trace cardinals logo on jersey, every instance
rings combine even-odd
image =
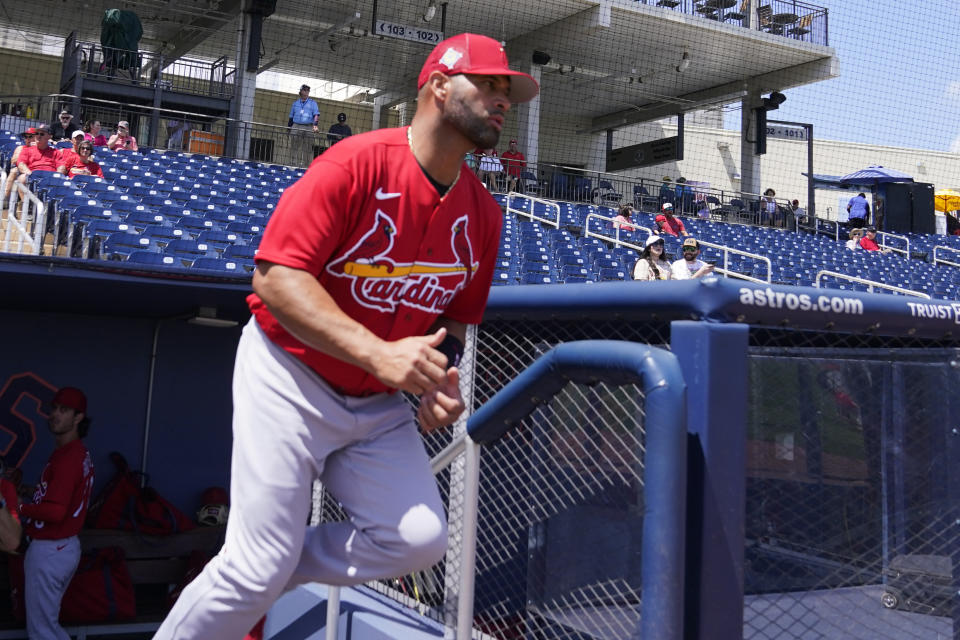
[[[468,217],[465,215],[455,220],[450,230],[450,244],[453,260],[446,262],[398,262],[390,257],[398,227],[388,214],[378,209],[373,227],[352,247],[325,268],[333,276],[352,279],[351,292],[357,303],[365,307],[386,312],[393,312],[400,304],[433,313],[441,313],[460,289],[466,288],[480,264],[474,260],[468,233]]]

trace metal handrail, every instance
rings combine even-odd
[[[868,285],[869,292],[873,292],[874,287],[901,293],[905,295],[913,296],[928,299],[932,298],[928,294],[903,288],[842,273],[826,270],[822,270],[817,273],[814,282],[814,286],[818,288],[829,288],[827,287],[821,287],[821,279],[824,277],[830,277]]]
[[[714,271],[729,277],[761,283],[772,283],[772,262],[768,257],[735,248],[697,239],[700,245],[720,249],[723,253],[723,267],[715,267]],[[729,269],[729,253],[736,254],[766,262],[767,266],[767,279],[762,279]],[[645,247],[620,239],[620,227],[614,226],[616,236],[612,237],[604,234],[590,231],[590,219],[604,220],[613,223],[614,218],[599,214],[591,213],[586,216],[585,223],[585,236],[590,237],[597,237],[613,242],[619,246],[625,246],[640,251]],[[634,224],[633,227],[635,231],[642,231],[648,235],[644,239],[655,233],[652,229]]]
[[[938,249],[960,253],[960,249],[942,245],[936,245],[933,249],[933,264],[944,264],[956,267],[960,267],[960,262],[954,262],[940,258],[938,258],[937,253]]]
[[[512,191],[506,194],[507,200],[507,213],[512,213],[529,217],[530,219],[542,222],[557,228],[560,226],[560,207],[557,202],[515,192]],[[555,210],[557,216],[552,219],[535,215],[533,203],[541,203],[546,206],[548,210]],[[530,202],[530,209],[529,213],[522,210],[513,208],[512,204],[514,197],[526,199]]]
[[[23,253],[23,247],[24,243],[28,244],[33,255],[41,255],[46,226],[46,208],[43,202],[22,183],[14,182],[7,208],[7,225],[2,246],[2,252],[9,252],[12,230],[16,228],[18,235],[16,253]],[[32,232],[35,238],[28,229],[31,208],[34,210]],[[19,219],[17,215],[18,204],[22,204],[19,208]]]
[[[882,249],[885,249],[903,254],[909,258],[910,254],[910,239],[906,236],[882,231],[878,231],[878,236],[880,236],[880,242],[879,244]],[[902,239],[906,245],[906,249],[886,245],[886,238],[891,238]]]

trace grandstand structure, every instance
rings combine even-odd
[[[356,133],[410,122],[419,67],[436,39],[470,30],[502,40],[513,65],[540,80],[540,98],[510,110],[501,143],[516,138],[527,162],[517,192],[500,175],[491,191],[505,216],[488,312],[468,341],[462,386],[471,413],[447,431],[424,436],[448,510],[452,545],[444,562],[426,571],[340,592],[314,584],[289,594],[272,610],[265,637],[435,638],[682,639],[960,638],[960,487],[956,389],[960,284],[960,243],[955,236],[880,228],[881,252],[849,251],[842,200],[807,181],[806,143],[770,136],[766,154],[758,153],[760,115],[775,117],[775,94],[796,95],[844,77],[844,48],[852,31],[828,0],[448,0],[129,0],[143,27],[142,43],[120,73],[107,64],[118,53],[99,39],[105,1],[90,0],[75,15],[56,0],[0,5],[0,48],[10,62],[0,74],[0,175],[5,181],[22,128],[52,120],[63,107],[108,129],[130,120],[140,151],[96,151],[104,178],[37,171],[4,202],[0,231],[1,330],[13,339],[0,363],[0,455],[16,456],[26,477],[37,477],[45,455],[37,432],[51,388],[84,378],[102,430],[90,433],[96,465],[105,470],[108,451],[119,449],[188,513],[199,488],[229,482],[230,369],[260,237],[285,189],[303,175],[285,119],[297,88],[307,81],[321,105],[321,133],[309,140],[315,155],[334,143],[323,131],[342,111]],[[868,164],[894,165],[944,188],[960,166],[957,152],[815,140],[817,184],[883,194],[882,186],[844,183],[836,178]],[[719,276],[701,282],[631,283],[633,267],[665,200],[672,200]],[[163,615],[155,584],[138,585],[139,618],[73,628],[74,635],[148,637]],[[344,518],[334,497],[316,486],[313,523]],[[623,203],[636,206],[631,229],[615,228],[612,221]],[[0,639],[25,635],[0,606]],[[769,218],[760,194],[772,184],[778,192]],[[663,179],[682,176],[693,186],[687,195]],[[680,238],[666,236],[666,252],[679,259]],[[795,196],[807,211],[797,216],[788,202]]]

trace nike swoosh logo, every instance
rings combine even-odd
[[[65,543],[64,545],[60,545],[56,546],[56,550],[59,551],[64,549],[67,545]]]
[[[378,188],[375,194],[376,200],[385,200],[400,197],[403,193],[391,193],[383,192],[382,188]]]

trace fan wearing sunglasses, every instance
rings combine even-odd
[[[71,176],[76,175],[91,175],[103,178],[103,173],[100,166],[93,158],[94,144],[90,141],[84,141],[79,144],[71,165],[66,167],[67,175]]]
[[[684,239],[681,249],[683,255],[682,259],[675,261],[671,266],[672,278],[677,280],[701,278],[713,272],[714,266],[699,259],[700,248],[697,239],[690,237]]]

